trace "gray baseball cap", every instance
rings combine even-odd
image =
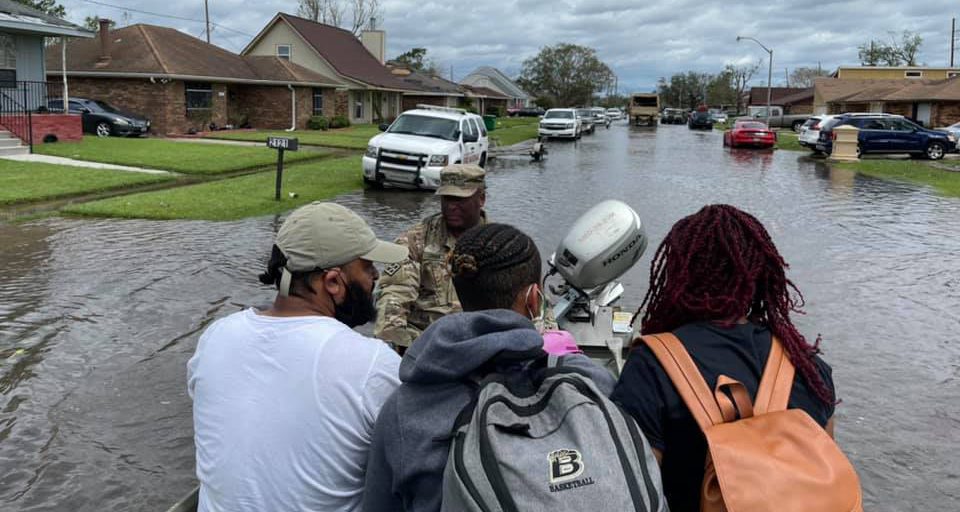
[[[277,235],[276,244],[287,259],[280,288],[281,295],[288,295],[292,272],[307,272],[319,269],[327,269],[346,264],[358,258],[379,263],[399,263],[408,257],[407,247],[378,239],[365,221],[350,209],[335,203],[315,202],[295,210],[284,222]]]
[[[485,189],[485,173],[484,169],[474,164],[452,164],[442,168],[440,174],[441,184],[435,195],[461,197],[471,197],[479,190]]]

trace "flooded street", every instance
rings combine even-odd
[[[960,199],[943,198],[922,187],[881,181],[838,170],[796,152],[733,152],[722,149],[720,132],[691,132],[683,125],[641,131],[617,124],[577,143],[550,142],[547,160],[533,164],[524,155],[491,161],[487,210],[490,220],[515,224],[534,238],[547,257],[577,217],[601,199],[622,199],[639,212],[652,242],[644,257],[624,278],[627,305],[637,305],[644,295],[653,251],[673,222],[709,203],[725,202],[744,208],[764,222],[791,267],[789,275],[806,296],[808,314],[795,319],[808,340],[822,333],[824,357],[833,367],[838,392],[837,429],[839,443],[859,470],[869,511],[956,510],[960,507],[960,270]],[[268,303],[274,294],[257,281],[282,218],[267,217],[227,223],[54,219],[0,226],[0,510],[162,510],[195,485],[190,401],[186,394],[185,367],[201,331],[212,321],[247,306]],[[337,199],[362,214],[381,236],[394,236],[440,206],[430,193],[360,192]]]

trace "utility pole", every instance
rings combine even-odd
[[[209,45],[211,42],[211,37],[210,24],[208,4],[208,0],[204,0],[205,15],[206,35],[206,41]]]
[[[790,88],[789,75],[788,68],[785,68],[785,79],[786,87]]]
[[[955,41],[956,43],[956,18],[952,18],[951,27],[951,33],[950,56],[950,68],[954,67]]]
[[[451,82],[455,82],[454,77],[454,67],[451,63],[450,70],[450,80]]]

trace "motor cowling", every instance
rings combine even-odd
[[[639,260],[648,245],[648,240],[639,216],[628,204],[615,200],[606,200],[594,206],[576,221],[555,252],[553,265],[568,284],[586,291],[608,284],[621,276]]]

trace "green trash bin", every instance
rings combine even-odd
[[[496,124],[497,116],[491,115],[484,115],[483,118],[485,126],[488,131],[492,131],[496,129]]]

